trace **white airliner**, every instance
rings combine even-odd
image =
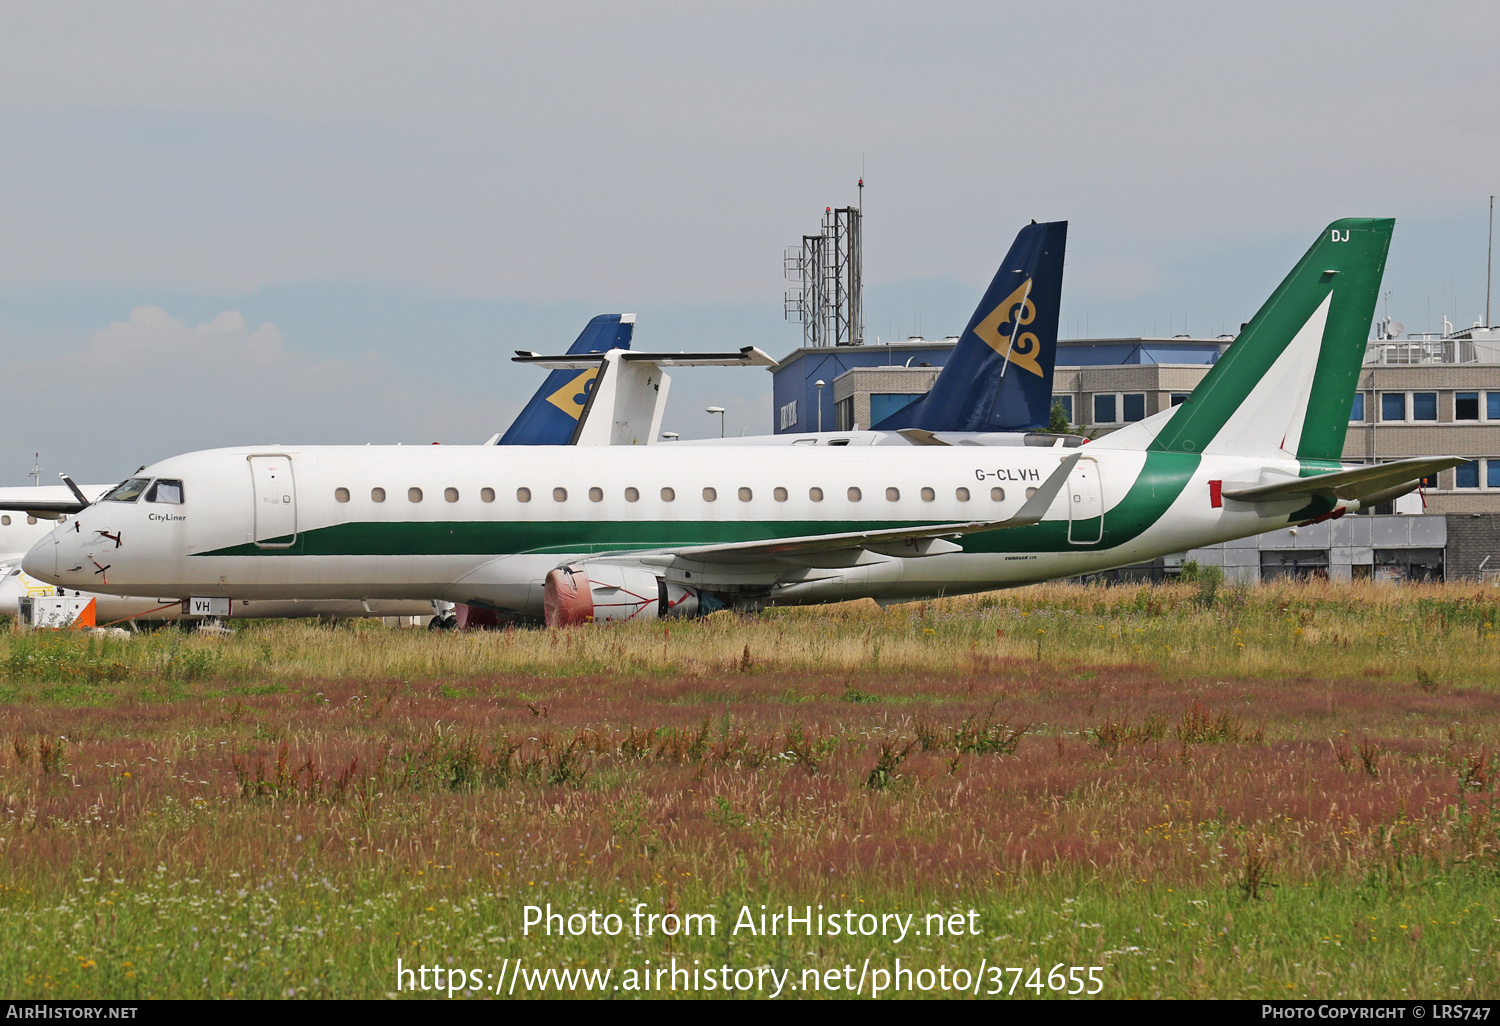
[[[1452,456],[1344,469],[1338,462],[1394,222],[1387,219],[1347,219],[1330,224],[1185,403],[1079,449],[931,447],[438,446],[251,446],[195,452],[154,463],[58,529],[25,556],[25,572],[63,587],[170,597],[436,599],[483,606],[560,625],[869,597],[890,601],[966,593],[1090,572],[1346,513],[1410,488],[1423,476],[1463,461]]]

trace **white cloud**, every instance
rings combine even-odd
[[[3,480],[17,483],[39,449],[49,473],[65,469],[78,478],[107,480],[120,477],[139,463],[194,449],[253,443],[478,442],[510,423],[519,407],[514,401],[466,399],[398,370],[377,354],[324,358],[289,343],[272,323],[251,326],[238,311],[228,310],[194,327],[157,306],[141,306],[74,347],[48,350],[0,367],[14,397],[7,431],[0,435],[0,466],[8,467]]]

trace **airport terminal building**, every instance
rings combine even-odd
[[[1338,580],[1500,579],[1500,329],[1476,327],[1443,334],[1371,341],[1360,377],[1343,454],[1347,463],[1377,463],[1418,456],[1457,455],[1472,462],[1436,475],[1421,490],[1368,514],[1272,533],[1178,555],[1106,575],[1118,579],[1158,579],[1172,575],[1185,559],[1223,567],[1227,577],[1252,582],[1313,575]],[[858,429],[879,421],[928,391],[958,339],[913,339],[884,345],[804,347],[793,351],[772,370],[776,433]],[[1061,339],[1058,346],[1053,392],[1077,431],[1097,437],[1182,402],[1231,344],[1234,338],[1174,338]]]

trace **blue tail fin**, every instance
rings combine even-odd
[[[501,445],[566,445],[570,443],[599,371],[597,366],[587,370],[554,370],[496,444]],[[635,314],[608,314],[593,317],[567,352],[568,356],[631,348]]]
[[[929,393],[871,427],[881,430],[916,428],[932,431],[1019,431],[1045,429],[1050,414],[1067,225],[1067,221],[1027,225],[1023,227]]]

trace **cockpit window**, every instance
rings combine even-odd
[[[126,480],[103,496],[100,501],[133,502],[137,500],[150,482],[150,479],[141,477]]]
[[[174,504],[183,504],[183,488],[181,480],[158,479],[147,492],[145,497],[147,502]]]

